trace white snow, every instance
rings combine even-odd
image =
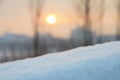
[[[1,64],[0,65],[0,80],[120,80],[120,42],[111,42],[109,43],[101,44],[93,46],[79,48],[68,51],[57,53],[50,54],[43,56],[31,59],[21,60],[18,61]]]

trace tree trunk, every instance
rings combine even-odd
[[[84,30],[85,28],[84,36],[85,34],[84,38],[84,42],[85,46],[93,44],[92,43],[92,37],[91,28],[90,15],[90,0],[86,0],[85,3],[85,17]]]

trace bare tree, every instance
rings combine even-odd
[[[117,8],[118,12],[118,20],[117,33],[117,40],[120,40],[120,0],[118,0]]]
[[[85,45],[89,45],[92,44],[92,39],[91,26],[90,13],[90,0],[85,0],[85,22],[84,27],[86,31],[84,34],[85,34]]]
[[[100,0],[99,4],[101,5],[98,6],[99,8],[100,13],[99,11],[99,17],[98,18],[101,24],[99,27],[99,33],[100,35],[98,39],[97,37],[97,43],[102,43],[103,41],[103,21],[105,9],[105,0]]]
[[[8,60],[5,48],[7,48],[5,46],[1,45],[3,47],[0,47],[1,49],[2,55],[3,53],[3,58],[0,62],[4,62]],[[1,3],[4,1],[2,0],[0,0],[0,5],[1,7]],[[2,48],[3,48],[3,49],[2,50]]]
[[[102,36],[103,32],[103,23],[102,25],[104,14],[104,6],[105,0],[95,0],[97,1],[93,0],[74,0],[74,3],[76,4],[74,4],[78,15],[79,17],[84,16],[83,20],[84,22],[83,26],[84,30],[83,35],[84,33],[84,45],[88,45],[98,42],[102,43],[100,42],[102,42],[102,38],[103,34]],[[96,11],[97,17],[98,18],[100,23],[102,24],[100,25],[99,26],[99,32],[101,36],[99,38],[95,35],[93,33],[92,28],[92,24],[95,24],[93,23],[92,22],[92,18],[91,14],[93,10],[98,11],[100,12],[97,13]],[[93,1],[95,2],[92,2]]]
[[[92,35],[90,31],[91,31],[91,27],[90,14],[90,0],[78,0],[74,2],[76,3],[75,4],[77,11],[78,15],[81,16],[81,15],[84,16],[84,25],[83,26],[86,31],[82,34],[84,34],[84,45],[90,45],[92,42]]]
[[[32,15],[31,14],[34,28],[34,35],[35,33],[34,38],[34,48],[35,56],[43,55],[41,53],[40,55],[39,46],[39,34],[38,27],[40,26],[41,28],[40,24],[41,12],[42,12],[44,0],[30,0],[30,8]]]

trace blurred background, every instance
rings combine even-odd
[[[27,58],[41,56],[50,53],[59,52],[83,46],[88,46],[100,43],[99,44],[112,41],[119,41],[120,39],[120,0],[0,0],[0,62],[5,62],[10,61]]]

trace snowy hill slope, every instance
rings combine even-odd
[[[0,65],[0,80],[120,80],[120,42],[110,42],[112,43],[108,43],[96,45],[95,46],[79,48],[64,52],[58,53],[49,54],[44,56],[31,59],[29,59],[18,61],[1,64]]]

